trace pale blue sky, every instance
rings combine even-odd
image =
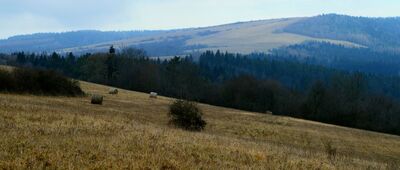
[[[327,13],[335,13],[359,16],[377,16],[381,17],[394,16],[400,16],[400,0],[0,0],[0,38],[4,38],[18,34],[26,34],[38,32],[57,32],[86,29],[107,30],[132,30],[155,29],[166,29],[192,27],[208,26],[241,21],[276,18],[304,16],[312,16]]]

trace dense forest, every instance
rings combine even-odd
[[[400,38],[400,19],[400,17],[386,18],[353,17],[344,15],[329,14],[327,15],[322,15],[305,19],[299,22],[293,24],[285,28],[283,31],[298,34],[314,37],[350,41],[362,45],[373,48],[395,49],[398,51],[400,44],[399,40]]]
[[[207,51],[195,60],[190,56],[181,58],[177,57],[168,60],[150,59],[143,50],[131,49],[125,49],[117,53],[111,47],[109,53],[88,54],[77,57],[71,53],[65,56],[54,53],[50,55],[43,54],[39,55],[20,52],[7,57],[7,63],[11,65],[20,66],[52,69],[74,78],[138,91],[147,92],[155,91],[162,95],[192,100],[217,105],[264,113],[270,111],[276,114],[302,118],[352,127],[396,134],[400,134],[400,104],[398,100],[400,96],[400,78],[396,76],[381,76],[359,72],[347,72],[294,60],[280,59],[275,55],[258,54],[244,55]]]
[[[332,68],[349,71],[357,71],[361,72],[385,75],[391,75],[396,76],[400,75],[400,54],[398,53],[387,51],[378,51],[368,48],[352,48],[324,42],[306,42],[301,44],[292,45],[271,50],[271,53],[279,57],[279,59],[286,58],[284,59],[296,60],[304,63],[316,65],[320,65]]]

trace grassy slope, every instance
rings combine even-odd
[[[175,37],[191,37],[186,41],[186,45],[199,45],[199,44],[208,46],[207,48],[201,49],[201,51],[210,50],[215,50],[219,49],[223,51],[227,51],[235,53],[249,53],[257,51],[260,52],[268,52],[268,50],[286,45],[289,45],[301,43],[305,41],[322,41],[351,46],[360,46],[356,44],[344,41],[315,38],[289,33],[283,33],[281,30],[290,24],[300,21],[304,18],[292,18],[288,19],[284,19],[264,20],[222,25],[210,27],[177,30],[159,34],[137,38],[133,38],[124,40],[101,43],[92,45],[61,50],[65,52],[68,51],[78,52],[94,50],[97,51],[106,51],[112,44],[118,47],[126,47],[143,43],[151,43],[163,41]],[[205,35],[198,35],[204,32],[214,32],[213,34]]]
[[[203,167],[209,169],[236,168],[275,169],[368,169],[366,168],[383,169],[388,168],[399,169],[400,161],[400,137],[389,135],[335,126],[285,117],[259,114],[206,105],[199,105],[205,113],[205,119],[208,123],[205,131],[200,133],[188,132],[168,126],[167,110],[172,99],[161,97],[157,99],[149,99],[147,94],[121,90],[117,97],[106,94],[108,87],[81,82],[83,89],[89,93],[100,93],[106,95],[104,105],[90,105],[89,97],[77,98],[55,97],[47,97],[23,95],[0,94],[0,168],[18,169],[25,168],[56,167],[64,169],[103,168],[111,169],[128,168],[149,168],[153,169],[166,168],[190,169]]]

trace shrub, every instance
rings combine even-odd
[[[170,106],[169,115],[171,118],[170,123],[171,123],[178,127],[188,130],[195,131],[199,131],[203,130],[206,125],[206,123],[202,118],[202,114],[201,110],[197,107],[196,103],[188,101],[181,100],[177,100]]]
[[[0,70],[0,81],[2,82],[0,86],[0,91],[4,91],[14,93],[25,93],[39,95],[66,96],[79,96],[84,94],[84,93],[79,86],[78,81],[71,80],[54,71],[40,70],[36,69],[24,68],[17,68],[12,71],[5,71]]]

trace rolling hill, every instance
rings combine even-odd
[[[281,32],[282,29],[291,24],[302,20],[305,18],[293,18],[287,19],[265,20],[230,24],[211,27],[177,30],[159,34],[141,37],[136,37],[122,40],[103,43],[60,50],[60,52],[79,52],[100,51],[104,51],[108,49],[110,45],[114,45],[117,47],[124,47],[133,46],[144,49],[152,55],[160,56],[167,55],[178,55],[192,52],[210,50],[219,50],[237,53],[266,52],[271,49],[291,44],[296,44],[308,41],[325,41],[337,44],[341,44],[349,46],[357,46],[359,45],[349,42],[318,38],[313,38],[296,34]]]
[[[343,15],[327,14],[305,19],[305,20],[290,25],[282,30],[285,32],[318,38],[323,38],[347,41],[353,42],[365,46],[375,48],[385,48],[398,49],[400,45],[400,17],[378,18],[356,17],[351,17]]]
[[[76,98],[5,94],[0,94],[0,168],[9,169],[99,169],[204,169],[345,169],[400,169],[400,137],[396,136],[330,125],[286,117],[254,113],[231,109],[200,104],[201,109],[208,124],[203,132],[190,132],[177,129],[168,125],[168,106],[174,99],[163,97],[156,99],[150,99],[147,94],[124,90],[120,90],[119,95],[111,95],[107,94],[109,87],[85,82],[81,82],[81,87],[89,94],[96,93],[106,95],[104,105],[91,105],[88,97],[80,97]]]
[[[98,43],[110,41],[114,41],[134,37],[140,37],[154,34],[159,33],[164,31],[118,31],[120,32],[113,31],[109,31],[105,32],[92,30],[84,30],[82,31],[78,31],[59,33],[40,33],[29,35],[22,35],[14,36],[4,40],[0,40],[0,52],[7,53],[22,51],[37,52],[52,52],[57,50],[79,46],[83,46]]]
[[[29,51],[36,52],[49,51],[83,53],[89,52],[106,51],[112,44],[119,48],[130,47],[144,48],[151,56],[165,56],[178,55],[201,51],[218,49],[235,53],[267,52],[271,49],[289,45],[298,44],[308,41],[322,41],[354,47],[370,47],[381,46],[383,41],[388,37],[392,37],[390,42],[394,45],[390,48],[396,49],[400,43],[397,29],[400,22],[399,18],[370,18],[354,17],[338,15],[323,15],[314,17],[291,18],[262,20],[199,28],[193,28],[159,31],[102,32],[98,31],[84,31],[60,33],[37,34],[12,37],[5,40],[0,40],[0,52],[22,51]],[[373,28],[374,32],[368,32],[369,28]]]

